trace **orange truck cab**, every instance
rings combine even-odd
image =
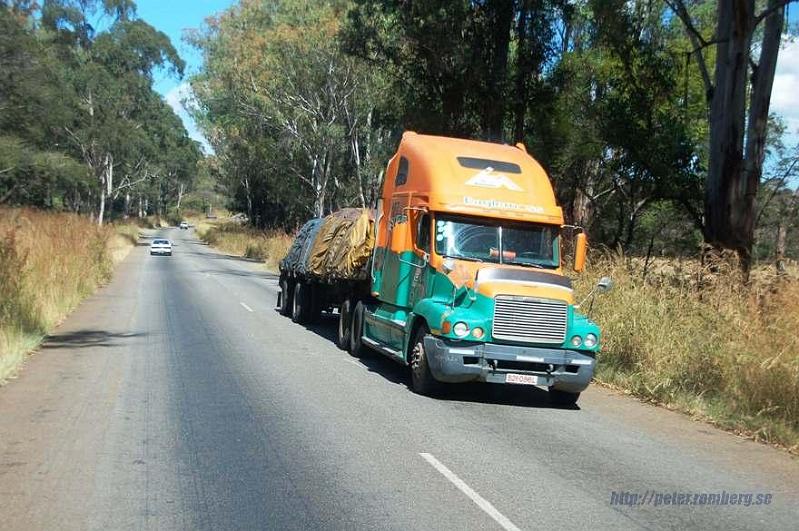
[[[371,262],[369,296],[348,302],[342,317],[351,330],[351,349],[358,354],[369,348],[410,366],[414,390],[428,394],[439,390],[440,384],[475,381],[547,387],[554,402],[573,404],[592,379],[600,342],[599,326],[576,311],[571,280],[564,274],[561,235],[564,221],[547,174],[520,144],[513,146],[417,134],[406,131],[396,153],[389,162],[375,220],[375,245]],[[575,270],[583,269],[587,244],[584,233],[576,235]]]

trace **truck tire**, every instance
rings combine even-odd
[[[566,407],[571,406],[575,406],[581,393],[572,393],[555,389],[551,387],[549,389],[549,400],[552,404]]]
[[[435,379],[430,370],[424,346],[424,337],[429,333],[428,326],[425,325],[418,327],[411,343],[410,362],[412,385],[413,391],[421,395],[434,396],[440,394],[443,389],[443,384]]]
[[[297,282],[294,287],[292,301],[292,321],[299,324],[306,324],[309,319],[310,301],[308,285],[302,282]]]
[[[346,350],[350,347],[351,325],[352,316],[351,305],[351,299],[347,298],[340,304],[337,337],[337,344],[342,350]]]
[[[287,278],[282,278],[280,282],[279,307],[279,311],[281,315],[288,317],[292,316],[293,298],[293,287]]]
[[[359,358],[369,356],[370,352],[369,348],[362,342],[364,315],[364,307],[362,302],[358,302],[355,307],[354,311],[352,313],[350,333],[350,353],[354,356]]]

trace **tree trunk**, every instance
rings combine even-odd
[[[766,19],[758,66],[754,66],[748,120],[746,116],[747,77],[750,61],[751,39],[757,23],[754,0],[718,0],[718,17],[715,83],[710,106],[710,152],[705,197],[705,220],[704,235],[707,243],[717,248],[733,249],[738,253],[743,274],[747,279],[752,260],[752,248],[754,239],[755,199],[762,172],[769,107],[783,24],[784,10],[781,0],[769,0],[767,9],[772,10]]]
[[[110,154],[106,154],[104,158],[101,177],[99,213],[97,219],[98,226],[103,226],[105,215],[107,197],[110,196],[113,186],[113,158]]]
[[[484,133],[487,140],[503,141],[503,126],[505,114],[505,82],[506,78],[511,26],[514,18],[514,0],[493,0],[488,2],[491,33],[490,51],[487,55],[489,63],[488,95],[484,112]]]
[[[515,95],[513,118],[513,141],[518,142],[524,139],[525,120],[528,101],[527,92],[531,64],[528,47],[528,18],[531,7],[531,0],[522,0],[517,20],[517,37]]]
[[[777,231],[775,253],[775,266],[778,274],[781,275],[785,274],[786,270],[785,261],[785,253],[786,243],[787,227],[781,222],[778,224]]]
[[[181,204],[185,189],[185,184],[181,182],[181,183],[178,184],[178,194],[176,208],[178,216],[180,216]]]

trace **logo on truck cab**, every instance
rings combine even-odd
[[[495,173],[492,167],[486,167],[471,178],[464,184],[471,186],[494,189],[503,188],[513,191],[520,192],[524,190],[505,174]]]

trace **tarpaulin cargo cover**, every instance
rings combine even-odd
[[[306,264],[308,274],[324,279],[362,279],[368,277],[367,264],[374,247],[374,234],[373,230],[374,212],[368,209],[347,208],[333,213],[324,218],[311,247]]]

